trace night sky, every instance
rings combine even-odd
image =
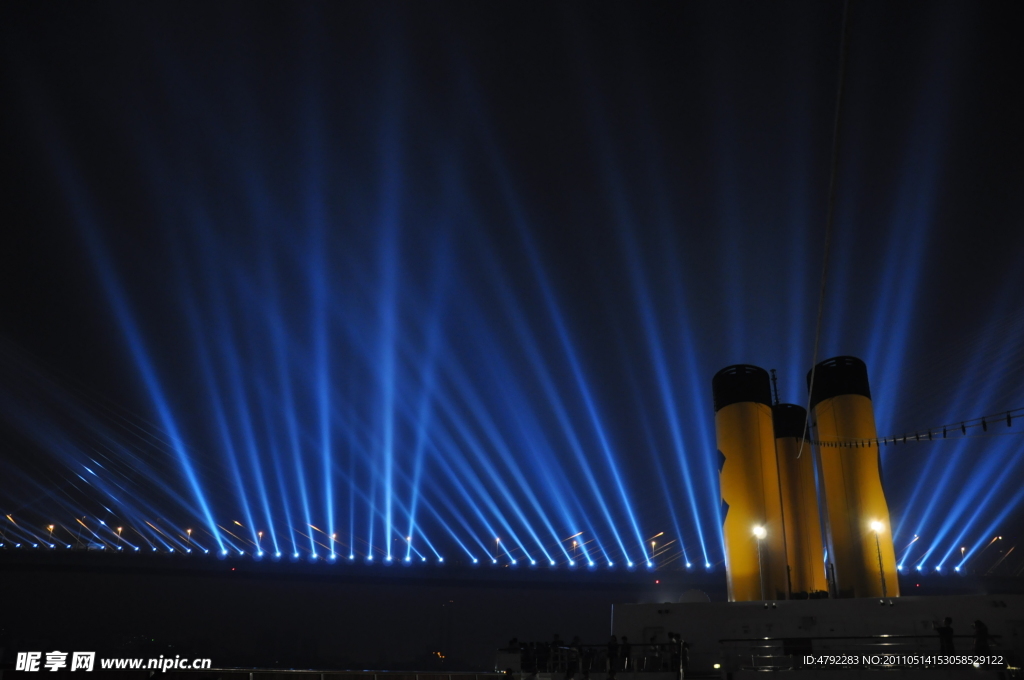
[[[842,20],[839,2],[773,3],[87,3],[11,4],[2,22],[2,150],[5,161],[0,380],[0,512],[24,519],[26,537],[53,522],[163,523],[164,533],[139,530],[134,545],[180,547],[186,525],[204,547],[325,554],[333,532],[341,557],[566,561],[577,533],[593,561],[643,561],[650,536],[665,531],[659,565],[723,561],[710,377],[724,366],[744,362],[778,370],[782,401],[805,404],[822,270]],[[1024,104],[1024,49],[1012,3],[851,2],[835,209],[818,360],[849,353],[867,362],[880,435],[904,434],[1024,407]],[[883,467],[898,555],[913,537],[906,564],[948,569],[1001,533],[1008,547],[1024,537],[1024,415],[971,439],[883,448]]]

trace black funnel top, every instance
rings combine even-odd
[[[809,406],[813,409],[820,402],[836,396],[848,394],[856,394],[871,398],[866,365],[859,358],[848,356],[841,356],[828,359],[817,364],[814,374],[814,383]],[[811,372],[807,374],[808,388],[811,389]]]
[[[776,438],[793,437],[800,438],[805,436],[806,418],[806,410],[801,406],[793,404],[780,404],[773,405],[772,410],[774,434]]]
[[[715,374],[712,381],[714,408],[716,413],[727,405],[743,402],[753,402],[760,403],[770,406],[772,402],[769,374],[763,369],[755,366],[739,364],[727,367]]]

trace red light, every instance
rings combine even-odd
[[[655,582],[656,584],[660,584],[660,580],[656,580]]]

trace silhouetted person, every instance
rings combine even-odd
[[[607,645],[607,657],[609,678],[614,678],[618,667],[619,657],[619,648],[618,641],[615,635],[612,635]]]
[[[678,672],[681,660],[681,636],[670,632],[669,635],[669,650],[670,666],[669,671]]]
[[[660,646],[656,643],[657,636],[653,635],[650,639],[648,648],[645,657],[644,671],[657,671],[661,669],[660,652]]]
[[[570,643],[567,658],[566,680],[573,680],[579,670],[581,654],[580,653],[580,641],[578,636],[574,636]]]
[[[562,648],[564,644],[558,633],[555,633],[550,644],[550,662],[549,671],[560,671],[564,670],[563,662],[564,656],[564,651]]]
[[[523,654],[524,658],[523,665],[523,670],[531,675],[536,675],[538,671],[537,658],[537,652],[536,643],[532,642],[525,645]]]
[[[631,646],[628,642],[628,638],[624,635],[621,640],[620,651],[620,655],[623,660],[623,666],[624,670],[628,671],[630,670],[631,656]]]
[[[987,655],[990,651],[987,626],[981,620],[975,620],[973,624],[974,632],[974,646],[973,650],[975,654]]]
[[[548,666],[550,654],[550,648],[548,644],[543,642],[534,643],[536,647],[537,666],[538,672],[549,672]]]
[[[590,646],[582,647],[582,655],[581,664],[583,680],[589,680],[594,660],[594,648]]]
[[[934,630],[939,634],[940,650],[940,654],[955,654],[954,647],[952,621],[951,617],[946,617],[941,626],[937,624],[933,624]]]

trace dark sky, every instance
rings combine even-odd
[[[204,485],[231,475],[210,403],[228,402],[229,440],[245,442],[245,411],[260,452],[238,464],[250,489],[255,468],[270,472],[282,434],[256,405],[278,404],[274,358],[283,350],[303,437],[318,440],[318,395],[330,394],[336,463],[370,488],[393,472],[381,446],[413,451],[425,440],[424,497],[439,506],[447,495],[464,499],[432,526],[479,511],[517,486],[513,470],[556,470],[539,488],[568,486],[582,500],[563,508],[545,492],[523,525],[549,518],[562,536],[585,514],[610,546],[609,524],[628,523],[617,504],[603,520],[594,496],[628,495],[646,535],[674,516],[684,543],[714,545],[716,501],[710,379],[723,366],[744,362],[779,369],[783,400],[801,403],[812,358],[824,240],[842,5],[836,2],[774,3],[143,3],[88,2],[11,5],[2,26],[2,150],[5,163],[1,330],[8,364],[31,365],[167,429],[138,358],[142,347],[181,435],[194,448]],[[1021,228],[1024,54],[1013,3],[852,2],[836,207],[818,359],[850,353],[868,361],[880,434],[893,434],[1024,407],[1024,232]],[[895,526],[906,535],[927,530],[938,553],[945,553],[964,525],[971,545],[991,527],[1020,526],[1021,438],[1006,436],[883,456]],[[55,478],[75,453],[53,454],[16,424],[62,422],[43,401],[28,403],[9,369],[4,454],[26,470],[51,457]],[[479,480],[496,464],[506,486],[446,487],[443,464],[471,468]],[[594,488],[582,481],[565,422],[595,469],[617,460],[621,474],[598,473]],[[187,481],[164,479],[167,488],[188,496]],[[413,454],[391,462],[412,475]],[[225,513],[239,502],[217,495]],[[943,500],[959,488],[962,504]],[[564,399],[564,420],[551,395]]]

